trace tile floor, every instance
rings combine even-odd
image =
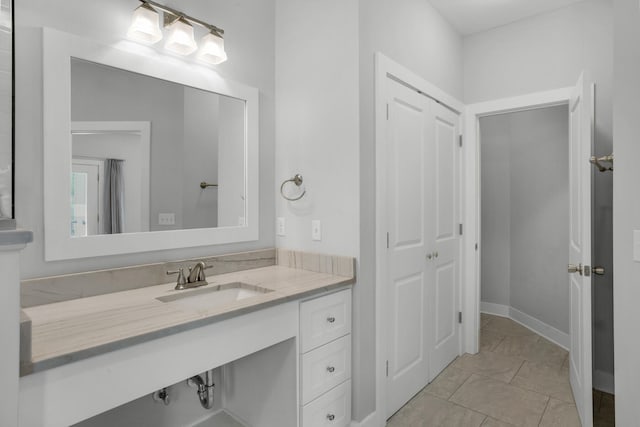
[[[419,393],[389,420],[388,427],[429,427],[433,426],[460,427],[546,426],[563,427],[581,426],[569,383],[568,352],[509,319],[483,314],[481,320],[480,352],[475,355],[466,354],[458,358],[445,369],[435,380]],[[612,427],[613,423],[599,423],[612,417],[613,396],[595,393],[594,398],[595,426]]]

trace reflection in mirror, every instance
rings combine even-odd
[[[13,161],[12,146],[13,110],[12,94],[13,88],[13,66],[12,15],[11,0],[0,0],[0,229],[5,228],[5,224],[10,224],[9,219],[13,218],[12,183],[12,165]]]
[[[244,225],[246,216],[245,151],[245,101],[112,67],[71,58],[71,120],[72,160],[69,228],[71,237],[95,235],[198,228],[226,227]]]

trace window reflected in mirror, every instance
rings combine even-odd
[[[71,237],[82,237],[100,234],[111,234],[198,228],[228,227],[246,224],[245,148],[246,144],[245,101],[99,64],[71,58],[71,129],[72,160],[69,228]]]

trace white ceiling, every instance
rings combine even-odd
[[[433,6],[463,35],[469,35],[520,20],[529,17],[564,7],[583,0],[430,0]]]

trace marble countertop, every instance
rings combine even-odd
[[[23,364],[22,375],[44,370],[153,339],[251,312],[288,301],[299,299],[354,283],[355,278],[276,265],[261,268],[211,276],[207,287],[176,291],[174,283],[170,283],[33,307],[24,309],[25,314],[31,319],[31,361]],[[156,298],[178,294],[185,295],[213,286],[234,282],[240,282],[269,289],[269,292],[232,302],[216,308],[199,308],[168,302],[162,302]]]

